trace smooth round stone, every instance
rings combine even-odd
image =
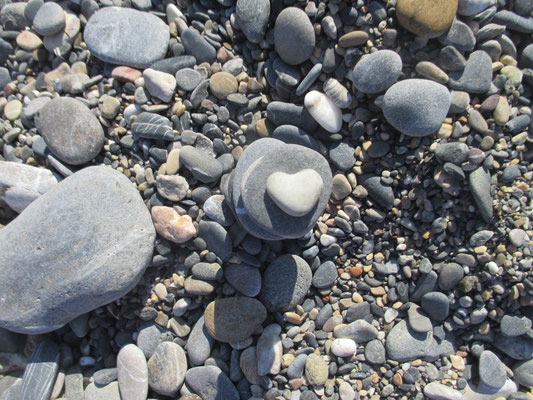
[[[199,85],[203,78],[201,74],[197,71],[191,68],[183,68],[176,72],[176,78],[177,86],[181,89],[188,91],[192,91]]]
[[[293,174],[286,174],[282,172],[276,172],[269,176],[266,183],[266,191],[268,195],[283,211],[292,216],[298,217],[303,216],[311,211],[318,201],[322,192],[324,185],[321,177],[314,169],[306,169]]]
[[[504,385],[507,378],[506,368],[502,361],[499,359],[497,355],[490,351],[486,350],[481,353],[479,360],[479,374],[481,382],[486,385],[495,389],[499,389]]]
[[[484,221],[489,222],[493,215],[493,209],[491,189],[491,177],[489,172],[482,167],[479,167],[471,172],[468,178],[470,190],[475,203]]]
[[[343,48],[347,48],[359,46],[367,42],[369,37],[367,32],[363,31],[354,31],[347,33],[340,37],[338,41],[339,46]]]
[[[358,178],[358,182],[367,190],[371,198],[384,208],[389,209],[393,208],[394,200],[394,193],[391,186],[384,184],[379,176],[372,175],[368,174],[369,175],[363,175]]]
[[[466,63],[466,65],[460,74],[460,76],[453,76],[457,79],[449,82],[451,88],[468,92],[469,93],[486,93],[490,88],[492,80],[492,61],[489,55],[484,50],[478,50],[471,53]]]
[[[206,183],[210,183],[218,180],[222,174],[222,165],[208,153],[191,146],[183,146],[180,150],[180,160],[183,166],[189,170],[199,181]]]
[[[144,354],[140,348],[133,344],[128,344],[120,350],[117,356],[118,383],[122,400],[137,400],[146,399],[148,394],[148,369],[146,359]]]
[[[496,4],[498,2],[495,0],[459,0],[458,5],[457,13],[462,16],[473,16],[482,12],[487,8]]]
[[[441,269],[439,273],[439,281],[438,279],[439,286],[443,291],[451,290],[456,287],[459,282],[464,276],[464,271],[462,267],[458,264],[454,263],[446,263]]]
[[[334,175],[332,182],[332,195],[335,200],[342,200],[350,194],[352,190],[351,186],[348,180],[344,174],[338,174]]]
[[[103,147],[105,140],[103,130],[99,122],[92,112],[81,102],[73,98],[63,97],[54,99],[41,109],[37,125],[42,136],[46,142],[51,152],[61,160],[72,165],[79,165],[87,163],[96,157]]]
[[[251,218],[260,226],[269,232],[288,238],[297,238],[306,234],[314,225],[322,213],[331,193],[331,171],[327,162],[320,154],[303,146],[286,144],[259,160],[247,173],[247,177],[241,182],[244,207]],[[320,174],[324,187],[319,200],[311,211],[302,217],[295,217],[289,215],[279,208],[276,204],[266,193],[266,181],[273,172],[283,172],[287,174],[293,174],[303,169],[313,169]]]
[[[396,52],[389,50],[380,50],[363,57],[356,65],[353,70],[353,84],[358,90],[364,93],[378,93],[387,89],[396,82],[402,71],[402,61],[400,57]]]
[[[91,383],[86,387],[84,391],[84,395],[86,399],[97,400],[121,400],[121,398],[117,381],[116,381],[103,385],[96,385],[95,383]]]
[[[431,331],[433,327],[430,319],[424,314],[419,306],[413,303],[412,302],[408,311],[408,319],[409,325],[413,331],[425,333]]]
[[[399,0],[396,5],[396,15],[399,23],[406,29],[418,36],[430,39],[435,38],[443,34],[450,26],[455,16],[458,5],[458,0]]]
[[[514,379],[520,384],[524,386],[533,386],[533,360],[526,361],[520,362],[513,366]]]
[[[453,46],[458,50],[463,53],[467,52],[471,52],[474,48],[476,43],[476,39],[472,30],[468,25],[464,23],[455,18],[446,34],[440,37],[439,41],[445,45],[449,45]]]
[[[383,102],[383,113],[388,122],[395,128],[401,132],[409,136],[421,137],[429,135],[437,131],[440,127],[447,115],[451,102],[451,97],[447,88],[440,84],[428,80],[416,79],[408,79],[397,83],[390,87],[385,94]]]
[[[313,286],[319,289],[323,289],[331,287],[337,279],[338,275],[337,269],[335,265],[332,261],[326,261],[318,267],[318,269],[314,272],[312,282]]]
[[[196,64],[196,60],[194,56],[188,55],[180,55],[182,56],[171,57],[156,61],[150,66],[150,68],[164,72],[174,75],[180,70],[186,68],[193,68]]]
[[[271,324],[264,328],[262,333],[258,340],[256,348],[257,368],[257,372],[259,376],[264,376],[268,374],[277,374],[280,372],[283,352],[283,347],[280,336],[281,328],[278,324]]]
[[[378,338],[367,343],[365,347],[365,352],[364,352],[366,360],[372,364],[378,365],[382,364],[386,362],[386,352],[385,348],[382,343]],[[391,310],[393,309],[388,309]]]
[[[96,308],[114,301],[127,293],[136,285],[152,258],[155,234],[150,215],[138,191],[124,175],[109,167],[99,166],[85,168],[60,182],[29,205],[19,216],[0,231],[0,269],[5,272],[0,278],[0,291],[4,296],[0,310],[0,326],[13,331],[27,333],[43,333],[58,329],[71,320]],[[92,298],[90,302],[82,300]]]
[[[470,102],[470,97],[468,93],[463,91],[451,91],[451,103],[449,111],[450,114],[461,113],[466,111]]]
[[[236,78],[231,74],[227,72],[217,72],[211,76],[209,82],[209,86],[212,93],[219,99],[224,100],[229,94],[236,93],[238,89],[238,84]]]
[[[263,274],[261,293],[259,297],[267,309],[272,312],[279,311],[287,311],[292,309],[302,301],[306,295],[311,285],[312,277],[312,272],[307,262],[303,259],[295,255],[287,254],[276,258],[265,270]]]
[[[346,171],[350,169],[354,166],[356,160],[355,155],[355,150],[352,144],[347,141],[341,141],[337,142],[330,146],[329,151],[329,155],[331,163],[336,167],[342,171]]]
[[[92,15],[86,25],[83,37],[91,53],[100,59],[111,64],[123,65],[138,68],[146,68],[156,61],[164,58],[167,52],[170,36],[168,26],[159,18],[152,14],[124,7],[104,7]],[[138,29],[143,26],[151,28],[147,29]]]
[[[425,385],[423,391],[425,396],[430,399],[439,400],[464,400],[463,394],[457,390],[449,386],[436,382],[430,382],[429,384]]]
[[[184,351],[178,344],[171,342],[163,342],[157,346],[153,354],[148,361],[149,383],[150,388],[161,395],[172,396],[176,394],[182,385],[184,380],[187,369],[187,359]]]
[[[244,340],[251,336],[261,325],[265,319],[267,314],[265,307],[257,300],[253,298],[243,297],[220,298],[212,302],[206,307],[204,315],[206,329],[213,338],[221,342],[228,343],[239,342]]]
[[[18,100],[10,100],[4,107],[4,113],[5,117],[11,121],[13,121],[19,118],[22,112],[23,107],[22,103]]]
[[[288,64],[293,65],[297,65],[302,63],[311,57],[315,44],[315,33],[312,25],[306,13],[300,9],[295,7],[288,7],[279,13],[275,23],[274,31],[275,49],[279,56]]]
[[[205,326],[205,321],[203,315],[194,326],[188,338],[187,344],[186,346],[188,358],[192,365],[203,365],[209,356],[211,352],[214,343],[214,339],[209,335]]]
[[[235,218],[228,203],[225,201],[225,197],[222,195],[213,195],[206,200],[203,205],[203,209],[206,215],[223,226],[231,226],[235,222]]]
[[[230,379],[223,373],[221,369],[215,366],[210,365],[208,366],[202,366],[189,369],[186,374],[185,381],[188,386],[204,400],[240,400],[239,393]],[[195,400],[191,398],[190,400]]]
[[[65,26],[65,14],[61,6],[54,2],[47,2],[39,8],[33,20],[33,27],[38,34],[45,36],[49,36],[60,32]]]
[[[304,99],[304,104],[311,115],[323,128],[332,133],[336,133],[340,131],[342,127],[342,122],[343,122],[341,109],[326,95],[317,91],[312,91],[307,93]]]
[[[331,346],[331,351],[335,356],[340,357],[351,357],[356,354],[357,348],[357,344],[353,340],[346,338],[339,339],[335,339]]]
[[[215,61],[216,57],[216,51],[214,47],[203,37],[194,29],[188,28],[181,33],[182,42],[187,54],[195,57],[198,65],[204,62],[211,63]]]
[[[231,263],[224,267],[224,277],[235,289],[246,296],[251,297],[255,297],[261,291],[261,275],[259,269],[249,265]]]
[[[171,101],[174,95],[176,84],[176,80],[174,76],[170,74],[149,68],[143,71],[143,75],[145,86],[151,96],[155,97],[167,103]]]
[[[277,127],[272,134],[272,138],[280,140],[288,144],[296,144],[307,147],[315,151],[319,151],[320,147],[319,143],[315,139],[302,129],[296,126],[292,125],[282,125]]]
[[[320,386],[324,385],[328,377],[328,366],[323,357],[313,353],[307,357],[305,365],[305,374],[308,381],[311,385]]]
[[[212,251],[224,261],[230,258],[232,251],[232,239],[222,225],[214,221],[202,220],[199,225],[199,236],[203,238],[207,245],[208,249]]]
[[[25,50],[32,51],[42,46],[43,42],[37,35],[30,31],[23,31],[17,36],[16,41],[17,45],[21,48]]]
[[[438,292],[430,292],[425,294],[422,298],[421,302],[422,308],[428,315],[432,319],[438,322],[443,321],[447,318],[449,311],[449,302],[448,298],[444,293]]]
[[[24,10],[24,14],[25,18],[28,22],[33,23],[33,18],[34,20],[35,16],[40,8],[44,3],[44,1],[42,0],[32,0],[28,1]]]
[[[348,91],[340,82],[333,78],[328,78],[323,85],[323,89],[325,93],[337,106],[341,108],[345,108],[349,107],[352,103],[352,97]]]
[[[253,43],[260,43],[263,39],[267,29],[270,13],[270,0],[237,0],[235,14],[238,25],[248,40]]]
[[[174,208],[163,206],[155,206],[151,208],[151,213],[155,229],[162,237],[175,243],[184,243],[196,236],[196,229],[189,215],[179,215]]]
[[[177,175],[158,175],[156,179],[156,187],[159,194],[165,198],[172,201],[179,201],[185,198],[189,189],[189,185],[187,181],[184,177]]]

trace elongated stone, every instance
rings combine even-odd
[[[55,343],[51,341],[44,341],[39,344],[33,352],[24,373],[21,393],[22,399],[43,400],[49,400],[57,375],[59,367],[58,363],[59,359],[59,346]]]

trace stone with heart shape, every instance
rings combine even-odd
[[[266,185],[266,189],[267,193],[277,206],[289,215],[297,217],[303,216],[311,211],[318,201],[324,186],[321,176],[314,169],[304,169],[296,173],[290,174],[278,171],[271,174],[267,180]]]

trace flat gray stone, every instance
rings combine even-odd
[[[484,50],[477,50],[470,54],[464,69],[458,76],[450,75],[455,79],[450,79],[449,85],[452,89],[465,91],[469,93],[486,93],[490,88],[492,80],[492,62],[490,57]]]
[[[206,215],[223,226],[231,226],[235,222],[235,218],[232,212],[231,208],[226,200],[224,195],[213,195],[208,198],[204,203],[202,207]]]
[[[348,338],[353,340],[357,343],[363,343],[377,338],[378,332],[376,328],[365,320],[361,319],[346,325],[335,331],[335,338]]]
[[[0,279],[0,326],[20,333],[43,333],[57,329],[78,316],[120,298],[134,287],[151,261],[155,237],[151,216],[137,190],[124,175],[108,167],[101,166],[85,168],[64,180],[32,203],[14,220],[0,231],[0,245],[4,250],[0,255],[0,267],[5,273]],[[105,203],[106,207],[96,206]]]
[[[185,352],[178,344],[171,342],[162,342],[155,350],[153,354],[148,361],[149,383],[150,388],[161,395],[172,396],[176,394],[182,385],[184,380],[187,369],[187,360]]]
[[[299,8],[295,7],[288,7],[278,14],[275,24],[274,31],[275,48],[278,55],[289,65],[297,65],[302,63],[311,57],[315,44],[315,32],[307,14]]]
[[[207,244],[208,249],[213,252],[224,261],[228,259],[232,253],[232,241],[226,230],[218,222],[203,220],[200,223],[198,232],[200,237],[204,239]]]
[[[180,161],[184,167],[188,169],[197,179],[204,183],[209,183],[217,181],[223,173],[222,165],[208,153],[191,146],[183,146],[180,150]]]
[[[204,400],[239,400],[239,393],[229,378],[223,373],[221,369],[215,366],[202,366],[189,369],[186,374],[185,380],[187,385]]]
[[[205,326],[204,316],[202,316],[195,324],[188,338],[187,344],[186,346],[188,358],[192,365],[203,365],[209,356],[214,343],[214,339],[209,334]]]
[[[27,365],[22,378],[22,387],[21,391],[22,399],[49,400],[56,378],[59,368],[59,346],[55,343],[51,341],[44,341],[39,344],[33,352]]]
[[[421,302],[422,308],[428,315],[432,319],[438,322],[443,321],[447,318],[449,311],[449,301],[448,297],[444,294],[440,292],[430,292],[425,294],[422,298]]]
[[[299,256],[288,254],[279,257],[272,262],[265,270],[263,274],[261,293],[259,297],[267,309],[272,312],[277,311],[287,311],[293,309],[296,305],[301,303],[310,288],[312,279],[312,272],[307,262]]]
[[[464,276],[464,270],[459,264],[455,263],[445,263],[439,272],[439,281],[438,279],[439,287],[444,291],[453,290]]]
[[[132,131],[134,139],[137,140],[140,138],[159,140],[172,141],[174,137],[172,129],[172,125],[169,119],[163,116],[154,113],[146,112],[142,112],[137,117],[132,125]]]
[[[304,146],[316,151],[320,151],[320,145],[315,139],[302,129],[296,126],[292,125],[281,125],[276,128],[271,136],[274,138],[289,144],[296,144]]]
[[[326,261],[319,266],[313,274],[312,285],[318,289],[323,289],[330,288],[335,282],[338,277],[338,273],[336,265],[331,261]]]
[[[136,68],[146,68],[156,61],[164,58],[167,52],[170,36],[168,26],[159,18],[152,14],[124,7],[105,7],[94,13],[89,19],[85,28],[83,37],[91,53],[100,59],[111,64],[124,65]],[[151,28],[149,29],[138,29],[142,26]]]
[[[240,264],[230,263],[224,267],[224,277],[236,290],[248,297],[255,297],[261,291],[261,275],[258,268],[245,264]]]
[[[448,89],[444,86],[432,81],[420,79],[408,79],[399,82],[391,86],[385,94],[383,101],[383,113],[388,122],[395,128],[406,135],[418,137],[426,136],[434,133],[439,129],[447,114],[451,103],[451,97]]]
[[[526,360],[528,361],[519,362],[513,366],[514,379],[520,384],[524,386],[533,386],[533,360]]]
[[[488,223],[491,219],[493,215],[493,211],[491,189],[491,177],[488,171],[481,167],[480,167],[470,173],[468,180],[473,199],[484,221]]]
[[[65,26],[65,14],[62,8],[59,4],[52,2],[47,2],[39,8],[33,20],[33,26],[36,32],[43,36],[50,36],[63,30]]]
[[[499,389],[505,384],[507,377],[506,368],[502,361],[491,351],[486,350],[481,353],[479,360],[479,375],[481,383],[487,386],[491,387],[495,389]]]
[[[45,105],[40,111],[37,126],[50,151],[62,161],[72,165],[78,165],[86,163],[90,161],[96,157],[102,149],[105,141],[104,132],[98,120],[90,110],[81,102],[73,98],[65,97],[54,99]]]
[[[410,328],[417,332],[427,332],[432,331],[433,327],[430,319],[426,316],[418,305],[412,303],[408,311],[408,321]]]
[[[149,388],[148,381],[148,369],[146,359],[142,350],[134,344],[129,344],[121,348],[117,356],[117,367],[118,381],[121,398],[125,400],[131,400],[144,399],[147,397]]]
[[[272,101],[267,106],[267,119],[277,126],[286,125],[293,125],[298,127],[310,134],[314,132],[317,126],[317,122],[310,114],[306,107],[299,105],[277,101]]]
[[[364,353],[365,355],[365,359],[372,364],[380,365],[386,362],[386,352],[385,348],[379,339],[376,339],[371,341],[366,344]]]
[[[195,29],[187,28],[181,34],[182,43],[186,50],[187,54],[194,56],[199,64],[206,62],[211,64],[215,60],[216,56],[216,49],[201,35]]]
[[[510,337],[499,334],[497,334],[493,343],[495,347],[503,353],[512,358],[520,361],[525,360],[529,360],[533,358],[533,340],[529,338],[523,336],[515,337]]]
[[[238,0],[236,6],[235,14],[238,25],[248,40],[253,43],[260,43],[263,39],[267,29],[270,12],[270,0]]]
[[[391,186],[385,184],[381,181],[381,177],[374,175],[366,174],[358,177],[358,183],[362,185],[368,192],[371,198],[377,202],[381,206],[387,209],[392,209],[394,202],[394,193]]]
[[[389,50],[381,50],[372,53],[361,58],[355,66],[353,70],[353,82],[355,87],[360,91],[364,93],[378,93],[386,90],[396,82],[400,75],[402,70],[402,61],[400,57],[396,52]]]
[[[99,386],[94,383],[90,383],[85,389],[85,400],[121,400],[121,396],[119,390],[118,382],[114,381],[104,386]]]

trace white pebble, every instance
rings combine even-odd
[[[304,99],[304,103],[310,114],[323,128],[332,133],[336,133],[339,132],[342,126],[343,118],[341,110],[331,99],[324,94],[317,91],[312,91],[307,93]]]
[[[495,275],[498,273],[499,269],[498,265],[493,261],[491,261],[486,264],[489,272],[490,274]]]
[[[192,302],[193,301],[189,298],[181,298],[174,304],[173,309],[172,311],[174,316],[180,316],[184,315],[188,308]]]
[[[340,357],[350,357],[356,354],[357,349],[357,345],[352,339],[344,338],[334,340],[331,346],[331,351],[335,356]]]

